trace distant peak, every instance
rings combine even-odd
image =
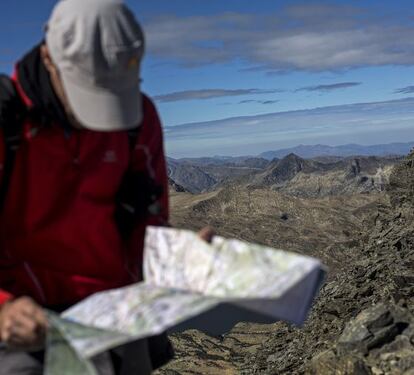
[[[292,152],[293,153],[290,153],[283,158],[286,159],[292,159],[297,160],[301,160],[303,159],[296,154]]]

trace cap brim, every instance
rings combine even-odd
[[[142,101],[138,79],[133,84],[123,88],[124,89],[110,90],[95,86],[81,85],[73,82],[68,75],[61,71],[61,76],[67,97],[72,110],[77,120],[86,128],[97,131],[117,131],[133,129],[140,125],[143,117],[142,108]]]

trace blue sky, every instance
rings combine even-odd
[[[144,27],[147,40],[147,51],[142,70],[143,89],[155,99],[165,127],[167,152],[172,157],[193,156],[257,154],[264,151],[304,144],[326,143],[336,145],[350,142],[368,144],[414,140],[414,86],[414,9],[410,1],[283,1],[263,0],[254,2],[242,0],[211,1],[197,0],[167,0],[135,1],[130,0],[126,3],[131,7]],[[0,18],[0,69],[9,73],[15,60],[42,37],[42,27],[56,1],[3,0]]]

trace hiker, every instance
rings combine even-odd
[[[11,81],[2,76],[0,94],[0,122],[2,133],[0,137],[1,214],[0,223],[0,375],[43,374],[44,350],[47,321],[43,308],[60,312],[95,292],[121,287],[141,280],[144,234],[146,225],[168,225],[168,186],[160,120],[152,101],[140,91],[140,65],[144,50],[144,40],[141,28],[128,8],[120,0],[61,0],[55,7],[45,30],[45,40],[28,52],[17,64]],[[123,374],[138,373],[123,356],[130,352],[142,374],[167,362],[173,354],[166,334],[110,354],[115,370]],[[202,237],[207,238],[210,234],[203,231]],[[135,350],[148,355],[141,357]]]

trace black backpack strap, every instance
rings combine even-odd
[[[0,189],[0,210],[2,210],[4,205],[13,169],[16,151],[20,144],[23,121],[26,111],[24,104],[19,97],[13,82],[8,76],[2,74],[0,77],[0,128],[2,129],[5,146],[4,160],[2,177]]]
[[[155,215],[159,213],[159,207],[156,202],[162,193],[162,187],[158,186],[152,178],[147,172],[134,171],[130,168],[125,174],[122,182],[116,197],[117,205],[115,212],[115,220],[121,234],[124,239],[128,239],[132,233],[137,221],[145,219],[149,215]],[[128,131],[129,146],[131,158],[132,158],[140,131],[138,128]]]
[[[130,130],[129,129],[127,133],[128,135],[128,141],[129,145],[130,155],[133,155],[134,150],[137,143],[138,137],[140,133],[140,127],[138,127]]]

